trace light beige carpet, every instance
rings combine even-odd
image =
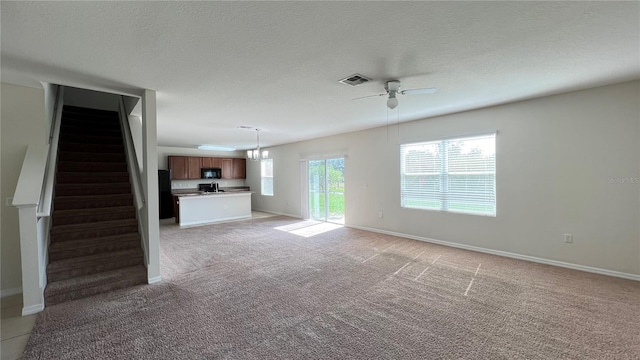
[[[639,359],[640,346],[640,283],[425,243],[358,230],[313,223],[286,217],[276,217],[183,229],[168,224],[161,227],[161,258],[163,282],[156,285],[145,285],[49,307],[39,316],[26,350],[25,359],[452,359]]]

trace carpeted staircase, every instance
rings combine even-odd
[[[139,233],[120,126],[117,112],[65,106],[62,115],[55,189],[47,271],[48,284],[45,290],[45,305],[51,305],[135,285],[146,283],[146,271]]]

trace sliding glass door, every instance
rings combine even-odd
[[[314,220],[334,222],[344,224],[345,211],[344,190],[344,158],[334,158],[336,159],[314,160],[308,161],[308,177],[309,181],[308,186],[309,193],[308,194],[309,218]]]

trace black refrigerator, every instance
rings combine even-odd
[[[159,218],[162,219],[172,218],[174,216],[173,211],[173,201],[171,193],[171,185],[170,170],[158,170],[158,177],[159,199]]]

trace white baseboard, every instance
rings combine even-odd
[[[196,221],[180,223],[180,228],[193,226],[204,225],[220,223],[236,220],[246,219],[250,219],[251,218],[250,214],[249,216],[241,216],[222,218],[214,220],[208,221]]]
[[[34,305],[23,307],[22,312],[22,316],[25,316],[35,314],[40,312],[44,310],[44,304],[38,304]]]
[[[157,276],[157,277],[148,278],[148,284],[153,284],[161,282],[161,276]]]
[[[0,298],[4,298],[6,297],[15,295],[23,293],[22,292],[22,287],[16,287],[18,288],[13,288],[1,290],[0,293]]]
[[[512,258],[561,267],[582,271],[604,275],[632,280],[640,281],[640,275],[615,271],[611,270],[570,263],[531,256],[497,250],[490,249],[440,240],[423,237],[395,232],[362,226],[350,225],[345,225],[348,227],[368,231],[389,235],[417,240],[452,247],[485,253]]]
[[[255,211],[273,214],[275,215],[279,215],[286,216],[294,218],[301,219],[301,217],[300,215],[288,214],[289,213],[274,212],[276,211],[258,209],[254,208],[253,211]]]

